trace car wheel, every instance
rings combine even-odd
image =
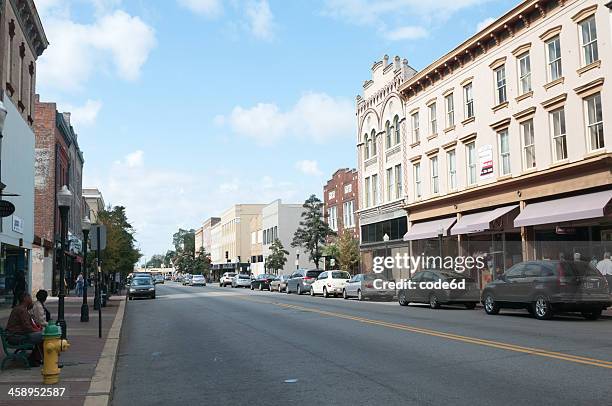
[[[484,304],[485,312],[490,315],[495,315],[499,313],[500,309],[499,305],[496,303],[492,295],[488,293],[485,297]]]
[[[440,304],[438,298],[436,294],[432,293],[433,294],[430,294],[429,300],[430,308],[435,309],[436,309],[440,308]]]
[[[296,293],[299,295],[303,294],[302,293],[300,285],[299,286],[298,284]]]
[[[600,317],[602,313],[602,309],[598,309],[598,310],[582,312],[581,313],[584,318],[588,320],[596,320]]]
[[[151,299],[156,299],[156,295],[154,293],[151,297]]]
[[[535,317],[540,320],[544,320],[552,318],[553,314],[552,307],[547,297],[540,294],[536,299],[533,305],[534,309]]]
[[[326,289],[324,286],[323,291],[323,296],[324,298],[328,298],[328,294]]]
[[[315,295],[313,287],[311,287],[310,292],[310,296],[314,297]]]
[[[401,306],[408,306],[409,302],[407,299],[406,294],[404,291],[400,291],[400,292],[398,295],[398,301],[400,305]]]
[[[362,291],[359,289],[357,293],[357,297],[358,301],[362,301],[363,300]]]
[[[348,297],[347,293],[345,289],[343,289],[343,295],[342,293],[343,299],[347,300],[348,298]]]
[[[476,307],[476,303],[474,302],[469,302],[471,303],[466,303],[465,305],[466,309],[471,310],[475,309]]]
[[[261,284],[260,283],[258,288],[260,292],[261,291],[263,290],[263,285]]]
[[[286,294],[290,294],[291,293],[289,289],[289,288],[288,284],[285,291]]]
[[[252,290],[254,290],[254,286],[252,284],[250,288]]]

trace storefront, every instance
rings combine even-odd
[[[22,276],[25,280],[27,286],[30,279],[30,250],[7,244],[0,244],[0,307],[12,305],[13,301],[14,288],[17,280]]]

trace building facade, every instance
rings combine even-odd
[[[406,139],[406,111],[398,88],[417,72],[408,65],[408,61],[397,56],[391,62],[386,54],[382,60],[375,63],[372,67],[372,78],[363,83],[363,96],[357,96],[356,106],[357,126],[357,143],[360,205],[357,211],[360,230],[361,272],[371,272],[373,257],[400,250],[405,250],[407,245],[403,242],[402,238],[407,229],[407,217],[403,207],[406,193],[406,172],[405,159],[408,146]]]
[[[204,248],[203,241],[203,226],[199,228],[195,229],[194,236],[194,248],[196,253],[200,251],[200,250]]]
[[[16,207],[13,215],[0,219],[0,307],[12,303],[12,291],[16,278],[23,276],[30,292],[32,288],[32,249],[34,241],[34,161],[35,139],[33,128],[34,120],[34,99],[36,79],[36,61],[46,48],[48,44],[39,16],[32,1],[24,0],[0,1],[0,97],[7,112],[4,128],[0,138],[1,166],[0,190],[3,194],[2,199],[10,202]]]
[[[88,217],[93,224],[98,224],[98,213],[105,209],[105,203],[102,194],[98,188],[83,188],[82,195],[85,203],[85,207],[84,216]]]
[[[252,218],[250,222],[251,238],[250,274],[257,275],[261,274],[265,272],[263,250],[263,240],[262,217],[260,214]]]
[[[610,203],[612,196],[612,131],[610,66],[612,59],[610,10],[595,0],[559,1],[531,1],[525,1],[399,86],[407,119],[406,160],[408,185],[404,208],[408,214],[409,228],[404,238],[415,252],[440,252],[465,255],[486,254],[488,267],[478,276],[482,284],[518,261],[530,259],[568,257],[579,253],[583,259],[600,258],[604,249],[610,249],[612,230]]]
[[[359,175],[356,169],[341,168],[337,170],[328,181],[324,187],[323,192],[324,208],[326,215],[326,221],[329,225],[339,236],[346,230],[351,231],[356,238],[359,238],[359,223],[355,213],[359,210]]]
[[[204,222],[202,228],[202,245],[206,253],[212,254],[212,236],[211,231],[214,226],[219,223],[221,219],[218,217],[211,217]]]

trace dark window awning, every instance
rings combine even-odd
[[[433,238],[439,237],[439,234],[446,236],[448,235],[448,231],[456,221],[456,217],[446,218],[422,222],[413,224],[403,238],[404,241],[409,241]]]
[[[528,204],[514,220],[514,226],[517,227],[556,223],[602,217],[606,214],[605,209],[612,199],[612,190],[598,192]]]
[[[451,235],[468,234],[489,230],[491,227],[491,223],[501,217],[513,210],[518,208],[518,205],[510,205],[486,211],[464,215],[451,230]]]

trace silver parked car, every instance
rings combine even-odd
[[[309,270],[301,269],[290,275],[289,279],[287,283],[286,293],[289,294],[293,292],[297,293],[299,295],[303,293],[308,293],[312,284],[323,271],[317,269]]]
[[[345,286],[343,292],[343,298],[347,299],[355,296],[359,300],[379,298],[390,300],[394,298],[396,291],[393,289],[383,288],[380,284],[380,282],[376,284],[379,288],[375,287],[375,280],[383,280],[380,274],[370,273],[368,274],[358,274],[353,276]]]
[[[248,274],[236,274],[236,275],[232,277],[231,287],[233,288],[242,287],[246,288],[250,288],[251,284],[251,276]]]
[[[286,289],[288,280],[289,280],[290,275],[281,275],[276,278],[270,282],[270,291],[275,291],[282,292]]]
[[[197,275],[193,275],[190,281],[190,286],[206,286],[206,280],[205,276],[195,274]]]

